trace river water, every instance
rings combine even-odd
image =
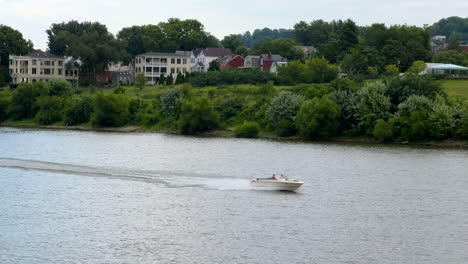
[[[0,128],[0,263],[326,263],[468,263],[468,150],[286,142],[236,139],[187,137],[150,133],[129,134],[68,131],[52,131]],[[269,176],[273,173],[282,173],[307,182],[295,193],[252,190],[248,182],[249,178]]]

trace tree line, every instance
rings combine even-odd
[[[118,87],[112,90],[98,90],[93,87],[86,89],[72,89],[69,83],[63,80],[51,80],[46,83],[21,84],[18,88],[12,91],[7,89],[0,92],[0,121],[12,122],[25,119],[41,125],[59,124],[68,126],[79,125],[102,127],[115,127],[131,125],[166,131],[177,131],[182,134],[197,134],[213,130],[230,131],[237,137],[256,137],[260,135],[275,135],[279,137],[297,136],[306,139],[326,139],[342,136],[372,137],[384,141],[419,141],[453,139],[468,139],[468,100],[449,99],[438,83],[428,77],[407,73],[402,76],[387,76],[379,80],[358,83],[348,78],[337,78],[329,82],[320,83],[304,83],[287,86],[274,86],[271,81],[261,85],[224,85],[194,88],[189,84],[162,86],[157,89],[147,87],[140,90],[129,87]],[[304,65],[309,69],[311,65]]]
[[[295,24],[293,29],[259,29],[249,33],[228,35],[221,41],[206,31],[203,24],[193,19],[184,20],[173,18],[155,25],[135,26],[124,28],[115,36],[109,32],[106,26],[97,22],[84,22],[72,21],[54,24],[46,31],[48,38],[48,51],[55,54],[70,56],[81,60],[80,80],[82,85],[94,83],[94,75],[104,72],[109,63],[118,61],[131,62],[136,55],[151,51],[166,52],[173,52],[177,50],[191,50],[199,48],[224,46],[230,48],[238,54],[245,55],[256,55],[268,53],[278,54],[291,60],[299,60],[303,62],[309,57],[322,57],[335,64],[339,64],[345,73],[351,75],[362,76],[385,73],[387,65],[393,65],[403,72],[407,71],[414,61],[431,61],[430,34],[446,34],[452,31],[451,39],[458,40],[465,37],[467,30],[466,19],[451,17],[436,23],[431,27],[421,27],[402,25],[387,26],[383,24],[375,24],[368,26],[358,26],[352,19],[330,21],[316,20],[309,22],[301,21]],[[34,50],[31,42],[24,39],[21,33],[7,26],[0,26],[0,87],[9,81],[8,68],[8,54],[24,54]],[[467,55],[452,48],[453,51],[432,57],[433,61],[468,65]],[[294,46],[298,45],[313,46],[318,50],[312,54],[305,54]]]

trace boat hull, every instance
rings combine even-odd
[[[295,181],[288,181],[266,180],[253,180],[249,183],[256,189],[266,190],[281,191],[294,191],[301,187],[304,183],[303,182]]]

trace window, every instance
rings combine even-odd
[[[55,61],[50,62],[52,63],[52,66],[55,66]]]
[[[191,58],[190,61],[191,63],[195,63],[195,58]]]
[[[54,75],[55,73],[55,71],[52,67],[51,72],[51,74]]]
[[[50,66],[51,65],[51,61],[44,61],[44,65],[46,66]]]
[[[152,68],[150,67],[146,67],[146,72],[151,72],[152,70]]]
[[[167,63],[167,59],[165,58],[161,58],[161,63]]]
[[[59,60],[58,62],[58,66],[63,66],[63,61]]]
[[[37,60],[32,60],[32,65],[37,65]]]
[[[171,60],[171,64],[175,64],[175,59],[173,57]]]
[[[37,74],[37,69],[36,68],[32,68],[32,74]]]
[[[58,75],[62,75],[62,69],[58,69]],[[59,60],[59,62],[60,62],[60,61]]]
[[[160,67],[161,73],[167,73],[167,68],[165,67],[161,67],[161,69]]]
[[[171,73],[175,73],[175,68],[171,68]]]
[[[10,60],[10,65],[13,65],[13,60]]]
[[[177,59],[177,64],[181,64],[181,59]]]
[[[51,69],[47,68],[45,69],[44,70],[44,75],[50,75],[51,73]]]
[[[151,63],[151,58],[146,58],[146,63]]]
[[[159,67],[154,67],[153,70],[153,72],[159,72]]]
[[[187,59],[183,59],[183,64],[187,64]]]
[[[180,73],[180,68],[177,68],[177,73]]]

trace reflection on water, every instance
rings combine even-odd
[[[468,152],[461,150],[328,144],[309,144],[236,139],[194,138],[145,133],[133,134],[28,130],[0,128],[0,263],[468,263],[468,221],[468,162]],[[250,188],[249,178],[269,176],[273,173],[284,174],[307,182],[297,193],[256,191]]]

